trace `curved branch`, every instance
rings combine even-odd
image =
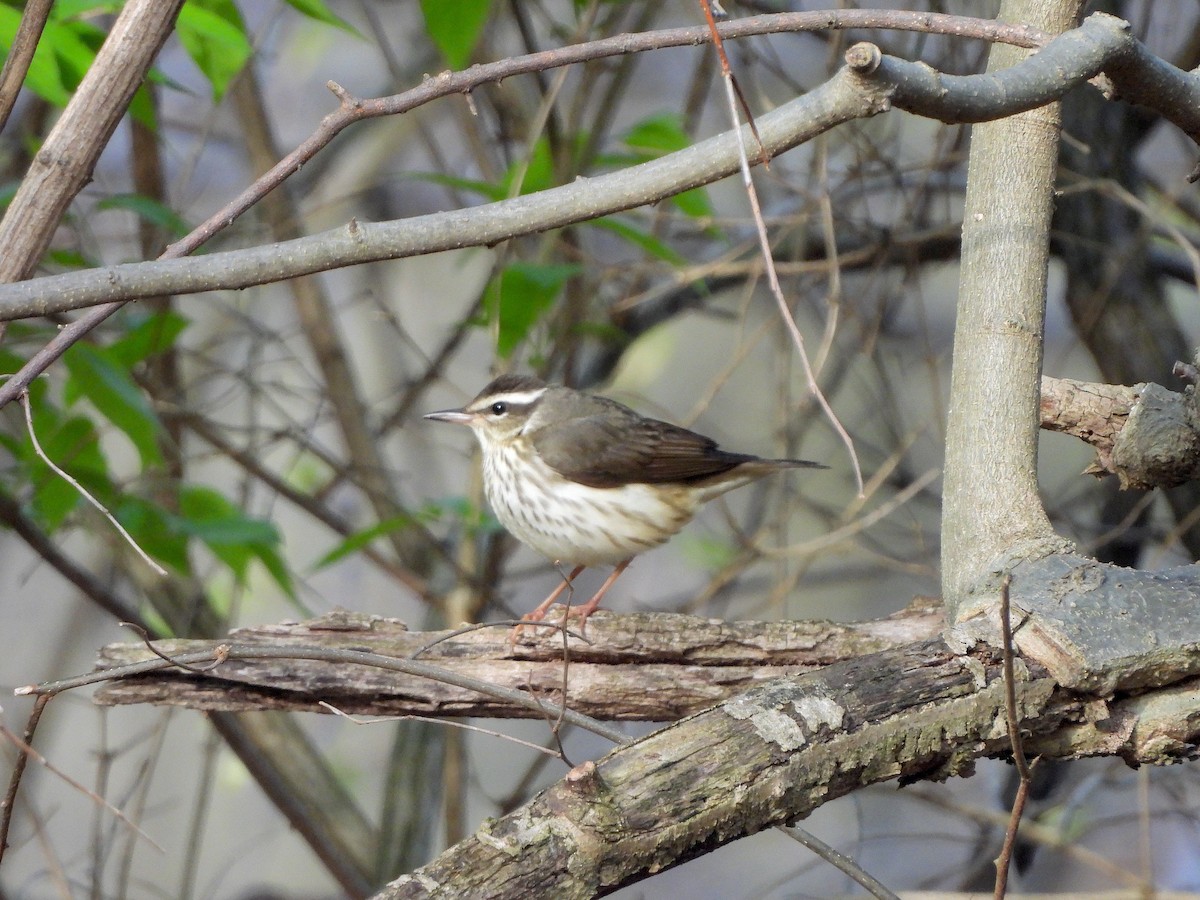
[[[736,135],[729,132],[653,161],[526,196],[470,208],[381,223],[357,222],[313,236],[250,249],[211,254],[201,258],[125,264],[0,286],[0,320],[38,316],[120,300],[246,287],[356,264],[497,243],[510,238],[549,230],[651,203],[735,173],[738,165]],[[949,122],[978,121],[1036,107],[1087,80],[1131,40],[1113,17],[1094,16],[1078,30],[1051,42],[1040,53],[1002,75],[942,76],[927,66],[874,55],[858,44],[847,54],[848,66],[819,88],[759,118],[758,123],[768,154],[775,156],[844,122],[877,114],[893,106]],[[974,102],[982,94],[989,103]]]
[[[191,252],[234,221],[266,194],[292,175],[345,128],[362,120],[405,113],[435,100],[459,94],[468,95],[477,88],[517,76],[613,57],[676,47],[697,46],[712,42],[712,32],[707,25],[621,35],[476,65],[461,72],[446,71],[405,92],[385,97],[366,99],[354,97],[333,81],[328,85],[341,101],[339,109],[324,118],[314,133],[238,196],[181,240],[168,248],[163,258],[174,258]],[[968,37],[1026,48],[1039,48],[1051,38],[1047,33],[1022,25],[1013,25],[992,20],[943,14],[882,10],[845,10],[781,13],[743,18],[718,24],[715,31],[723,39],[834,29],[888,29]]]
[[[476,246],[488,246],[515,237],[541,232],[654,202],[692,188],[711,183],[738,170],[736,139],[750,139],[748,130],[740,134],[728,132],[650,162],[532,194],[471,208],[376,223],[351,221],[349,225],[310,236],[249,249],[145,263],[124,264],[0,286],[0,319],[9,320],[90,306],[111,301],[247,287],[351,265]],[[886,106],[883,95],[859,89],[845,69],[825,84],[757,120],[766,148],[774,156],[846,121],[873,114]]]
[[[393,882],[376,897],[390,900],[487,894],[496,897],[593,897],[634,882],[741,837],[805,815],[826,802],[872,783],[893,779],[942,778],[969,769],[973,758],[1006,753],[1010,743],[1003,725],[1005,702],[998,655],[956,656],[934,640],[840,664],[802,677],[777,679],[571,770],[565,778],[510,815],[494,820],[426,866]],[[1055,693],[1053,684],[1044,674],[1026,673],[1016,688],[1023,727],[1037,736],[1054,730],[1082,705]]]
[[[702,44],[712,39],[707,27],[644,35],[628,35],[475,67],[464,73],[446,73],[409,92],[368,102],[353,97],[331,81],[330,86],[343,102],[339,110],[325,118],[315,133],[237,197],[163,254],[162,259],[178,258],[192,251],[231,224],[246,210],[290,176],[349,124],[374,115],[392,115],[450,93],[468,93],[474,87],[518,74],[609,56],[675,45]],[[1008,41],[1023,47],[1038,46],[1047,36],[1028,27],[953,16],[886,11],[846,11],[842,12],[783,14],[721,24],[716,31],[723,37],[732,38],[747,35],[820,28],[877,27],[963,35],[988,40]],[[102,304],[64,328],[0,388],[0,407],[6,405],[75,343],[119,309],[125,298]],[[37,254],[30,252],[30,239],[41,240],[42,234],[14,215],[15,199],[5,222],[0,222],[0,235],[6,223],[21,221],[27,230],[16,235],[26,241],[26,252],[19,255],[1,238],[11,271],[30,265]],[[124,10],[118,24],[133,19],[136,3]],[[180,0],[174,0],[170,7],[158,3],[159,12],[170,10],[172,19]],[[106,100],[127,99],[119,89],[104,94]],[[22,185],[22,196],[39,196]],[[94,64],[88,78],[102,69]],[[125,72],[136,69],[126,60]],[[82,107],[78,97],[71,107]]]
[[[776,679],[574,769],[520,809],[483,827],[424,867],[391,883],[375,897],[382,900],[486,894],[493,897],[594,897],[639,880],[746,835],[806,815],[824,803],[870,784],[889,780],[938,779],[971,772],[974,759],[1009,754],[1000,653],[980,647],[969,655],[954,655],[939,641],[928,641],[842,663],[799,677]],[[1195,679],[1146,695],[1106,700],[1061,691],[1043,670],[1018,663],[1015,688],[1017,716],[1029,752],[1065,758],[1104,754],[1121,757],[1132,764],[1177,762],[1195,756],[1200,730]]]
[[[239,288],[355,264],[481,245],[556,228],[649,203],[736,172],[739,134],[725,134],[649,163],[531,195],[476,208],[376,224],[353,222],[346,228],[279,244],[193,259],[175,259],[118,266],[45,278],[17,285],[0,286],[0,321],[104,304],[66,328],[0,388],[0,407],[8,402],[76,340],[118,308],[115,302],[165,294]],[[950,121],[964,121],[987,112],[972,105],[964,95],[978,90],[1009,99],[999,113],[1043,104],[1101,69],[1108,58],[1119,58],[1126,69],[1141,57],[1122,20],[1096,14],[1075,31],[1056,39],[1026,63],[1028,76],[965,76],[952,80],[928,77],[929,67],[889,60],[854,47],[846,68],[824,85],[758,120],[766,151],[773,156],[850,119],[874,115],[894,105]],[[1141,83],[1128,79],[1135,90]]]

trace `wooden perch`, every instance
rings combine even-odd
[[[939,779],[970,772],[975,759],[1010,752],[999,651],[954,629],[955,647],[934,636],[942,625],[937,607],[926,600],[880,622],[843,625],[824,623],[728,623],[677,615],[598,613],[588,624],[589,645],[572,638],[568,702],[574,711],[605,717],[670,719],[703,706],[707,708],[594,760],[581,763],[519,810],[485,825],[421,869],[390,884],[377,898],[473,896],[590,898],[646,877],[732,840],[805,815],[831,799],[883,780]],[[237,648],[297,652],[306,647],[367,650],[411,663],[412,658],[556,700],[564,674],[560,634],[527,635],[510,648],[505,627],[467,632],[429,646],[436,635],[410,633],[397,621],[337,612],[310,622],[238,631],[226,642],[162,641],[153,645],[161,654],[206,654],[220,661],[212,672],[173,668],[142,645],[113,645],[105,649],[102,665],[155,664],[163,671],[124,679],[102,689],[100,702],[162,702],[221,709],[314,708],[318,699],[357,712],[530,715],[528,706],[505,708],[481,694],[376,668],[294,660],[237,660]],[[1125,679],[1140,689],[1173,682],[1145,693],[1122,693],[1120,679],[1102,680],[1102,694],[1074,692],[1036,662],[1016,660],[1015,715],[1028,753],[1067,758],[1104,753],[1135,763],[1170,763],[1195,755],[1200,726],[1196,679],[1185,680],[1186,660],[1163,657],[1151,681]]]
[[[519,810],[485,825],[429,864],[387,886],[375,900],[466,896],[586,898],[601,895],[743,836],[806,815],[829,800],[885,780],[939,779],[972,772],[974,759],[1009,753],[999,652],[981,645],[964,654],[953,653],[938,639],[842,662],[806,675],[776,679],[614,750],[599,760],[581,763]],[[1016,662],[1016,711],[1029,753],[1066,757],[1105,752],[1136,762],[1173,762],[1194,752],[1197,733],[1195,682],[1145,697],[1102,700],[1064,692],[1041,669]]]
[[[831,663],[930,638],[940,632],[943,622],[939,605],[925,599],[882,621],[846,624],[823,622],[729,622],[682,615],[655,613],[619,615],[601,611],[588,620],[587,643],[573,636],[569,643],[569,707],[600,719],[668,721],[708,707],[762,680],[802,673]],[[97,692],[96,701],[107,705],[154,703],[224,711],[274,709],[329,711],[317,704],[323,700],[346,712],[385,715],[536,717],[539,712],[439,680],[362,665],[340,665],[304,659],[237,659],[236,652],[205,674],[166,665],[157,671],[109,682]],[[509,628],[500,626],[456,634],[411,632],[397,620],[340,611],[314,620],[237,630],[226,641],[156,640],[153,649],[170,658],[197,653],[220,659],[222,647],[314,647],[362,650],[398,660],[416,659],[439,670],[469,676],[499,687],[524,692],[555,703],[560,702],[563,679],[563,647],[560,632],[526,630],[515,647],[508,643]],[[144,644],[113,644],[102,649],[98,667],[108,669],[156,659]]]
[[[1200,417],[1194,385],[1189,384],[1182,392],[1173,392],[1152,382],[1128,386],[1100,384],[1042,376],[1040,412],[1041,428],[1073,435],[1095,447],[1097,457],[1084,472],[1100,476],[1117,474],[1123,488],[1149,489],[1174,487],[1200,477]],[[1186,380],[1194,368],[1177,362],[1175,371]]]
[[[1138,386],[1110,385],[1043,376],[1041,381],[1040,424],[1043,429],[1072,435],[1094,446],[1097,456],[1085,472],[1099,476],[1113,474],[1112,449],[1117,436],[1123,428],[1136,399]]]

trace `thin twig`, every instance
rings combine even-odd
[[[344,538],[353,536],[356,530],[318,498],[295,487],[284,478],[279,476],[263,463],[261,448],[254,452],[235,445],[209,420],[191,411],[183,410],[171,411],[199,437],[262,482],[275,493],[283,497]],[[356,551],[378,567],[381,571],[426,600],[430,597],[430,589],[425,580],[368,544]],[[312,450],[311,442],[306,446],[302,442],[301,447],[307,451]],[[412,519],[412,527],[424,527]],[[380,433],[387,432],[386,426]]]
[[[416,660],[396,658],[363,651],[302,646],[288,647],[256,646],[228,643],[213,649],[180,654],[166,659],[156,658],[51,682],[27,685],[14,689],[14,695],[51,695],[91,684],[157,671],[170,667],[210,662],[225,654],[228,660],[277,659],[300,659],[342,664],[353,664],[401,672],[412,676],[425,678],[462,688],[544,715],[556,715],[560,704],[546,704],[522,691],[510,689]],[[623,732],[600,721],[567,708],[563,716],[564,720],[615,742],[624,742],[628,738]],[[209,674],[209,678],[220,678],[220,674]]]
[[[743,183],[749,200],[770,289],[798,353],[809,386],[809,390],[846,447],[851,460],[859,495],[863,494],[863,478],[854,443],[821,390],[806,350],[803,337],[784,296],[775,266],[769,238],[756,190],[754,186],[750,164],[740,132],[741,122],[737,110],[737,100],[731,74],[726,71],[723,79],[730,113]]]
[[[1030,777],[1030,769],[1023,750],[1023,742],[1020,732],[1015,680],[1015,668],[1012,638],[1010,589],[1012,578],[1011,573],[1006,573],[1001,585],[1000,612],[1003,643],[1002,647],[1007,723],[1013,751],[1014,760],[1018,773],[1023,781],[1028,781]]]
[[[34,804],[29,804],[26,811],[30,822],[30,828],[38,843],[45,866],[47,878],[56,891],[55,895],[62,900],[74,900],[76,894],[64,867],[64,862],[60,857],[61,848],[56,846],[49,834],[47,821]]]
[[[146,622],[140,616],[136,607],[126,602],[107,584],[79,565],[28,516],[23,513],[17,501],[9,495],[0,493],[0,524],[19,536],[32,551],[66,581],[74,586],[94,604],[104,610],[117,620]]]
[[[734,74],[719,31],[710,0],[700,0],[700,4],[710,31],[713,45],[721,65],[722,75],[732,86],[759,149],[759,161],[765,168],[769,168],[769,154],[760,136],[752,111]],[[722,10],[721,15],[726,15]]]
[[[794,826],[778,826],[778,830],[792,838],[841,871],[879,900],[899,900],[899,897],[867,872],[855,861],[807,831]]]
[[[372,99],[357,98],[332,81],[327,86],[340,100],[340,108],[327,115],[310,136],[237,196],[158,258],[167,260],[188,255],[238,219],[245,212],[310,160],[347,126],[369,118],[400,114],[441,97],[457,94],[468,96],[473,89],[518,75],[614,56],[671,47],[700,45],[712,39],[706,26],[637,34],[626,34],[470,67],[461,73],[445,72],[424,81],[420,86],[395,96]],[[725,39],[763,34],[839,28],[880,28],[953,35],[1034,48],[1042,46],[1051,36],[1036,29],[983,19],[942,14],[879,10],[841,10],[756,16],[717,24],[717,33]],[[125,305],[126,301],[113,301],[92,308],[63,328],[24,364],[9,385],[0,385],[0,407],[4,406],[75,343]]]
[[[1012,580],[1011,573],[1005,573],[1001,586],[1000,613],[1002,636],[1003,669],[1007,725],[1013,753],[1013,760],[1019,776],[1019,782],[1000,854],[996,860],[996,876],[993,900],[1003,900],[1006,893],[1008,876],[1012,856],[1015,849],[1019,826],[1028,797],[1032,767],[1027,761],[1023,749],[1017,705],[1014,658],[1012,640],[1010,588]]]
[[[24,769],[24,760],[33,759],[66,783],[104,808],[160,852],[165,853],[164,849],[120,810],[91,790],[56,767],[24,738],[17,735],[0,724],[0,735],[12,743],[20,752],[20,758],[14,770],[5,804],[2,831],[0,835],[0,855],[7,842],[7,836],[13,801]],[[25,731],[30,737],[50,695],[42,695],[36,702]]]
[[[549,728],[550,735],[557,748],[554,752],[569,768],[574,768],[574,764],[568,756],[563,742],[562,729],[562,716],[553,721],[548,710],[543,717]],[[532,697],[536,697],[538,693],[537,689],[528,679],[524,687]],[[566,709],[564,701],[563,708]]]
[[[136,632],[142,640],[143,645],[147,650],[166,662],[174,666],[197,675],[206,675],[227,660],[228,656],[223,650],[228,645],[219,645],[215,649],[216,658],[206,666],[202,667],[192,666],[178,662],[155,647],[146,629],[136,623],[126,622],[120,622],[119,625],[126,627]]]
[[[0,862],[2,862],[5,851],[9,844],[8,839],[17,792],[29,757],[23,753],[18,755],[3,802],[0,802]],[[27,721],[23,737],[23,741],[27,744],[31,742],[44,709],[50,698],[49,694],[38,697]]]
[[[27,431],[36,454],[52,471],[68,483],[105,517],[146,564],[159,576],[164,577],[168,575],[167,571],[147,554],[130,534],[116,519],[103,504],[84,488],[80,482],[52,461],[42,448],[39,442],[32,422],[31,403],[28,390],[23,390],[18,397],[23,408]]]
[[[568,695],[569,682],[568,678],[570,649],[567,628],[574,591],[574,579],[567,577],[567,594],[560,629],[563,656],[562,667],[561,695],[563,699],[562,709],[566,710],[566,699]],[[563,723],[561,713],[552,726],[552,733],[559,744],[560,752],[564,754],[565,760],[565,749],[561,743],[561,734]],[[581,631],[585,624],[581,623]],[[560,575],[564,574],[560,570]]]
[[[512,628],[531,624],[525,619],[511,619],[492,622],[471,624],[440,634],[436,638],[421,646],[409,654],[408,658],[415,659],[439,644],[466,634],[485,629],[496,628]],[[539,627],[547,627],[559,629],[568,635],[588,644],[593,643],[581,632],[569,629],[558,623],[542,621],[538,623]]]
[[[1138,877],[1102,854],[1084,846],[1079,835],[1073,833],[1064,821],[1053,827],[1034,821],[1022,823],[1021,836],[1023,841],[1032,842],[1059,853],[1114,884],[1127,886],[1136,896],[1147,894],[1150,886]],[[1010,814],[992,811],[970,804],[955,803],[942,794],[915,789],[905,795],[973,822],[992,828],[1005,828]]]
[[[550,748],[493,730],[463,722],[448,719],[416,714],[407,714],[396,716],[360,717],[344,711],[326,701],[319,701],[319,705],[332,713],[357,725],[370,725],[390,722],[417,721],[455,727],[508,741],[531,749],[539,753],[558,759],[560,754]]]
[[[924,473],[887,501],[864,515],[818,538],[784,547],[762,549],[761,554],[767,558],[809,556],[819,551],[843,542],[866,530],[908,502],[917,495],[941,474],[941,470],[934,468]]]

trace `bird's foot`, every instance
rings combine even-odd
[[[515,644],[526,627],[567,629],[572,619],[578,619],[579,632],[586,634],[586,621],[599,607],[599,598],[594,598],[581,606],[565,606],[561,617],[556,621],[546,621],[546,617],[553,603],[543,605],[523,616],[521,622],[514,626],[510,635],[510,644]]]
[[[585,633],[586,621],[599,606],[603,598],[616,580],[625,570],[633,559],[629,558],[621,562],[608,577],[591,599],[579,606],[568,605],[558,626],[565,629],[571,617],[579,618],[580,633]],[[522,622],[515,626],[510,637],[510,644],[514,646],[526,624],[535,624],[544,620],[547,612],[560,595],[571,586],[574,579],[583,570],[584,566],[577,566],[551,594],[534,610],[522,618]]]

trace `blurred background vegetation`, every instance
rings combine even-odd
[[[736,178],[647,207],[498,246],[357,267],[243,291],[132,303],[31,387],[30,413],[42,450],[99,499],[169,575],[160,579],[36,452],[18,404],[0,411],[0,686],[7,688],[88,670],[101,643],[134,639],[117,622],[140,622],[152,635],[217,636],[236,625],[305,617],[341,607],[402,619],[421,629],[520,615],[544,596],[558,576],[547,563],[507,538],[484,507],[470,436],[422,423],[420,413],[464,402],[497,371],[522,370],[604,393],[749,452],[823,459],[833,471],[769,480],[716,504],[670,546],[638,560],[611,596],[610,608],[678,610],[722,618],[873,618],[937,591],[938,483],[968,131],[896,113],[849,125],[776,159],[755,175],[781,277],[827,396],[854,439],[868,485],[860,500],[846,453],[817,409],[767,290],[744,189]],[[562,772],[508,741],[421,722],[357,726],[342,719],[93,708],[82,693],[52,703],[36,743],[51,762],[125,810],[165,848],[155,851],[47,770],[28,774],[0,884],[2,896],[355,896],[416,865]],[[405,91],[438,72],[626,32],[701,23],[699,8],[689,3],[342,0],[187,0],[175,31],[41,265],[40,274],[155,257],[305,138],[336,105],[328,80],[363,98]],[[718,63],[710,46],[626,56],[519,77],[350,129],[202,251],[254,246],[359,220],[396,219],[529,193],[660,156],[729,128]],[[1200,326],[1191,258],[1200,228],[1187,138],[1134,109],[1079,90],[1067,100],[1045,372],[1090,380],[1172,383],[1171,364],[1191,358]],[[1034,813],[1069,848],[1044,851],[1024,869],[1027,886],[1108,887],[1089,852],[1115,858],[1136,884],[1200,889],[1194,848],[1196,779],[1184,770],[1133,773],[1112,762],[1074,765]],[[960,888],[989,873],[1003,823],[1005,766],[988,765],[970,782],[868,791],[825,807],[808,825],[893,887]],[[1089,451],[1070,438],[1049,434],[1042,442],[1043,493],[1059,532],[1115,562],[1156,566],[1197,558],[1199,505],[1193,489],[1141,495],[1081,476]],[[988,47],[926,34],[822,32],[741,39],[726,46],[751,109],[760,114],[826,80],[855,39],[957,75],[982,71]],[[122,3],[55,2],[24,90],[0,137],[0,203],[7,203]],[[776,834],[760,834],[623,893],[709,897],[821,896],[846,889],[846,880]],[[1200,63],[1194,5],[1112,3],[1156,52],[1187,70]],[[13,372],[56,332],[60,319],[11,323],[0,349],[0,372]],[[9,46],[24,4],[0,1],[0,50]],[[545,743],[545,723],[501,723],[504,732]],[[604,752],[598,738],[568,735],[574,759]],[[990,16],[992,3],[933,3],[935,10]],[[29,705],[4,700],[4,725],[19,732]],[[726,3],[733,17],[783,9],[785,4]]]

